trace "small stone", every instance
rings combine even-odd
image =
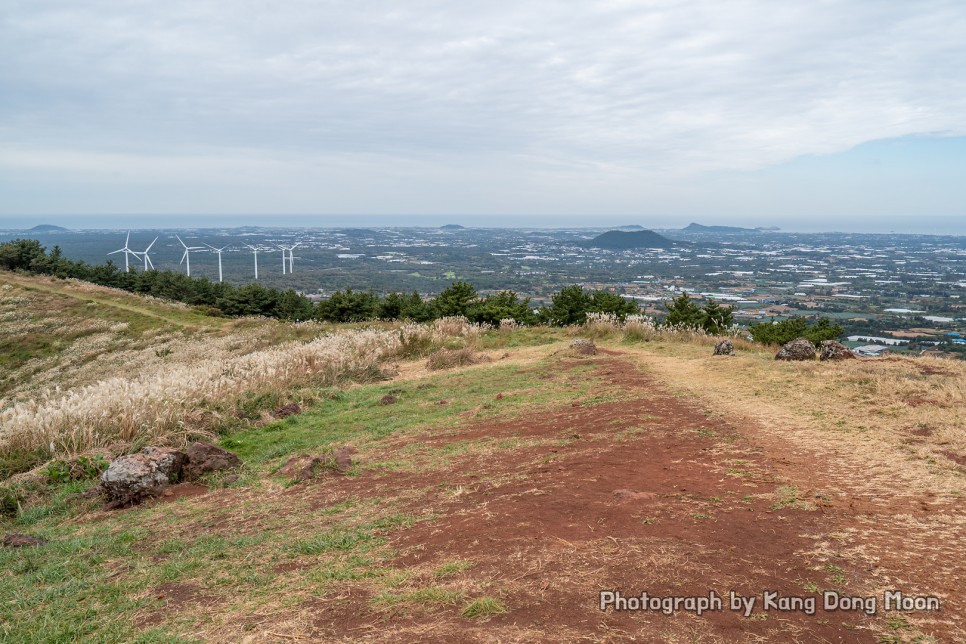
[[[579,355],[597,355],[598,351],[594,342],[586,339],[578,338],[571,342],[570,348]]]
[[[385,405],[391,405],[397,403],[397,398],[391,394],[387,394],[380,399],[380,404]]]
[[[735,355],[734,347],[732,341],[728,339],[723,339],[715,345],[713,355],[717,356],[720,355],[731,356]]]
[[[31,547],[43,545],[47,543],[46,539],[41,537],[37,537],[21,534],[12,533],[5,536],[3,542],[3,546],[12,548]]]
[[[275,409],[271,415],[277,419],[283,419],[301,412],[300,406],[296,403],[291,403]]]

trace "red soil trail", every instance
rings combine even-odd
[[[370,612],[366,591],[350,588],[336,600],[320,600],[314,625],[317,637],[410,641],[761,641],[876,642],[871,619],[860,612],[823,612],[819,596],[816,615],[805,614],[807,606],[791,611],[763,610],[763,591],[776,591],[780,597],[815,597],[813,590],[847,582],[844,593],[861,587],[868,573],[840,561],[834,569],[815,553],[816,543],[841,528],[837,517],[774,495],[781,483],[774,466],[737,428],[708,417],[695,402],[672,396],[630,362],[612,354],[592,359],[600,374],[627,399],[595,405],[570,405],[520,420],[467,425],[462,430],[425,443],[426,450],[450,441],[509,436],[541,440],[537,444],[464,461],[446,473],[434,473],[435,480],[462,488],[463,494],[425,500],[439,519],[418,524],[393,536],[397,568],[430,567],[461,559],[475,564],[463,575],[484,585],[490,595],[501,597],[509,611],[480,621],[468,620],[452,610],[429,610],[392,614]],[[724,598],[724,609],[699,616],[681,609],[670,616],[653,611],[601,612],[597,593],[617,589],[627,596],[707,596],[712,590]],[[751,616],[729,609],[728,593],[758,598]],[[355,481],[329,481],[325,493],[360,492],[366,478]],[[391,483],[391,475],[368,482],[379,488]],[[396,483],[417,484],[414,476],[402,476]],[[849,581],[831,579],[832,571]]]

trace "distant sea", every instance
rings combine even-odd
[[[436,227],[447,224],[458,224],[468,227],[495,228],[604,228],[635,224],[652,229],[678,229],[694,222],[706,225],[722,225],[748,227],[776,227],[785,232],[815,233],[820,232],[884,233],[946,235],[966,235],[966,213],[962,216],[815,217],[806,220],[776,217],[770,219],[714,216],[671,217],[667,216],[601,215],[586,216],[518,215],[343,215],[339,214],[311,215],[268,214],[262,215],[181,215],[147,214],[113,215],[64,215],[0,216],[0,230],[25,230],[41,224],[51,224],[73,229],[106,229],[113,230],[259,227],[270,228],[415,227]]]

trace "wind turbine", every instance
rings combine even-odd
[[[266,250],[256,246],[246,245],[253,252],[254,258],[254,267],[255,271],[254,273],[256,281],[258,278],[258,262],[257,255],[260,250]]]
[[[149,256],[149,252],[158,238],[157,236],[147,247],[144,251],[139,253],[132,251],[132,254],[136,256],[141,255],[144,261],[144,271],[149,270],[149,266],[153,271],[154,266]]]
[[[186,263],[186,273],[189,278],[190,276],[190,250],[203,250],[203,247],[188,247],[182,239],[177,235],[175,235],[179,242],[181,243],[185,250],[184,254],[180,263]]]
[[[213,252],[217,253],[218,257],[219,278],[219,282],[222,282],[222,253],[228,246],[223,247],[219,249],[205,243],[205,245]]]
[[[282,246],[278,246],[278,248],[282,253],[282,261],[283,275],[285,275],[287,271],[286,264],[286,259],[287,259],[286,255],[287,249]]]
[[[122,248],[111,252],[107,254],[110,255],[122,252],[124,253],[125,265],[125,272],[129,272],[129,255],[133,255],[137,256],[137,254],[130,249],[128,245],[130,238],[130,231],[128,231],[126,240],[125,244]]]
[[[289,272],[290,274],[294,273],[294,249],[299,246],[302,242],[298,242],[288,249],[289,253]]]

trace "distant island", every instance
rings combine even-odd
[[[586,247],[616,250],[621,250],[645,248],[673,248],[676,244],[671,240],[650,230],[645,230],[629,232],[618,230],[612,230],[604,233],[587,242]]]
[[[638,231],[645,230],[644,226],[638,225],[624,225],[616,228],[617,230],[628,231]]]
[[[723,234],[756,233],[770,231],[775,231],[780,230],[776,227],[765,227],[749,228],[729,226],[723,226],[717,225],[707,226],[692,222],[680,232],[691,233],[714,233]]]
[[[449,225],[444,225],[439,228],[442,230],[461,230],[465,228],[464,226],[456,224],[447,224]]]
[[[60,226],[47,224],[43,224],[35,226],[27,231],[25,232],[39,233],[62,232],[69,232],[69,229]]]

